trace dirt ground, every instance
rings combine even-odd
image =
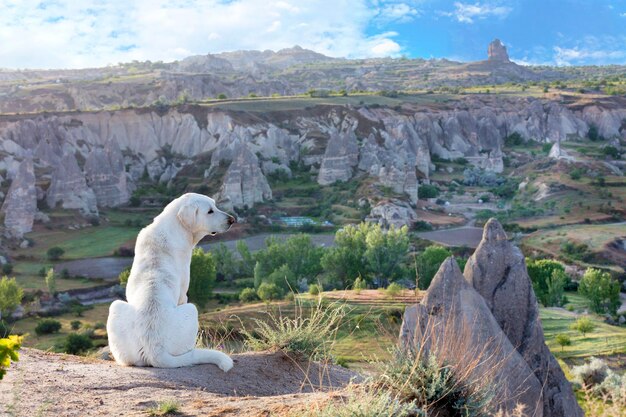
[[[176,400],[180,405],[181,416],[284,416],[294,409],[300,409],[314,403],[326,402],[352,381],[360,381],[356,373],[340,367],[297,361],[281,353],[247,353],[233,356],[235,367],[225,374],[214,365],[204,365],[174,369],[123,367],[113,362],[62,354],[56,354],[25,348],[20,352],[20,361],[12,365],[0,386],[0,416],[80,417],[85,416],[147,416],[150,408],[164,400]]]

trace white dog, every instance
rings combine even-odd
[[[135,248],[135,255],[126,290],[127,302],[116,300],[110,306],[107,328],[110,350],[116,361],[122,365],[147,366],[169,368],[208,363],[215,364],[226,373],[233,365],[232,359],[224,353],[212,350],[195,348],[198,326],[198,312],[195,306],[187,302],[187,291],[189,286],[192,249],[207,234],[214,235],[228,230],[234,222],[235,218],[217,209],[213,199],[199,194],[188,193],[171,202],[155,220],[139,233]]]

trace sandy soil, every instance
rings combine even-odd
[[[358,375],[344,368],[296,361],[281,353],[249,353],[233,356],[235,367],[226,375],[214,365],[205,365],[175,369],[122,367],[113,362],[75,356],[49,353],[26,348],[21,351],[20,361],[12,365],[0,386],[0,416],[147,416],[149,408],[154,407],[158,401],[173,399],[179,402],[182,416],[253,416],[286,415],[292,408],[300,408],[312,403],[328,401],[352,380],[358,381]]]

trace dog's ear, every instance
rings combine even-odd
[[[178,210],[177,217],[181,223],[184,227],[191,231],[194,229],[199,208],[196,204],[185,204]]]

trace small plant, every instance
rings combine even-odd
[[[354,282],[353,287],[355,293],[359,294],[362,290],[367,288],[367,285],[365,281],[362,277],[357,277]]]
[[[609,370],[608,365],[601,359],[592,357],[590,362],[577,366],[572,367],[571,371],[575,381],[580,384],[590,387],[600,384],[604,381],[608,374]]]
[[[15,278],[9,278],[5,276],[0,279],[0,317],[5,318],[10,316],[20,304],[24,295],[24,291],[17,283]]]
[[[309,294],[314,295],[319,295],[321,291],[320,286],[317,284],[311,284],[308,290]]]
[[[283,293],[280,287],[273,283],[261,283],[257,291],[257,294],[260,299],[267,302],[274,300],[277,300],[283,297]]]
[[[40,321],[35,328],[35,333],[39,336],[46,334],[50,334],[59,332],[62,326],[60,322],[56,320],[52,319],[45,319]]]
[[[579,332],[585,337],[587,333],[591,332],[595,329],[596,325],[593,323],[589,317],[581,317],[575,321],[570,327],[571,329]]]
[[[47,287],[50,294],[53,295],[56,293],[56,275],[53,268],[50,268],[47,273],[45,277],[45,282]]]
[[[0,338],[0,380],[2,380],[5,374],[11,363],[11,361],[15,362],[19,360],[19,356],[18,351],[21,347],[22,337],[13,335],[12,335],[7,338]]]
[[[254,319],[254,328],[250,331],[244,328],[241,332],[246,339],[245,344],[253,350],[264,350],[281,351],[298,355],[314,360],[326,360],[331,358],[330,350],[334,343],[337,332],[347,313],[345,309],[335,303],[327,305],[320,298],[317,303],[311,307],[311,313],[305,316],[302,304],[297,303],[293,318],[279,313],[268,312],[268,321]]]
[[[562,333],[556,335],[556,343],[560,345],[561,347],[561,352],[565,346],[570,346],[572,343],[570,336],[566,334]]]
[[[81,321],[77,320],[75,320],[70,323],[71,324],[71,328],[72,330],[76,330],[80,329],[81,325],[82,325]]]
[[[239,295],[239,300],[242,302],[252,302],[258,300],[259,298],[256,291],[252,288],[243,288]]]
[[[48,250],[46,254],[48,259],[52,261],[54,261],[58,260],[62,257],[65,252],[62,248],[56,246],[49,249]]]
[[[123,270],[122,270],[118,276],[119,284],[124,288],[126,287],[130,274],[131,269],[132,268],[128,267]]]
[[[155,407],[148,409],[148,416],[168,416],[180,414],[180,403],[174,400],[162,400],[164,401],[159,401]]]
[[[93,348],[93,342],[87,335],[81,334],[72,333],[67,336],[64,342],[63,347],[63,351],[69,354],[78,355],[83,353]]]
[[[402,292],[403,288],[400,284],[396,283],[392,283],[386,288],[385,292],[387,297],[392,298],[398,297]]]

